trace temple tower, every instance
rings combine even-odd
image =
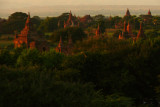
[[[140,24],[140,29],[138,33],[137,38],[144,38],[145,36],[143,29],[142,22]]]
[[[132,33],[132,28],[129,22],[128,21],[127,30],[128,34],[131,35]]]
[[[124,32],[127,32],[126,21],[124,21]]]
[[[63,46],[62,37],[60,35],[60,40],[58,46],[56,47],[56,51],[62,53],[63,51]]]
[[[100,36],[100,28],[98,23],[98,27],[96,31],[96,36]]]
[[[64,28],[68,27],[67,26],[65,20],[64,21]]]
[[[152,16],[150,15],[152,15],[150,10],[149,8],[148,15]]]
[[[72,14],[70,9],[69,18],[68,20],[72,20]]]
[[[124,36],[123,32],[119,34],[119,38],[120,40],[125,38],[124,37]]]
[[[71,11],[70,11],[68,19],[64,24],[64,28],[67,27],[74,27],[75,25],[73,24],[75,24],[73,20],[73,17]]]
[[[130,13],[129,9],[127,7],[127,10],[125,16],[131,16]]]
[[[30,13],[28,11],[28,16],[25,24],[26,25],[24,26],[29,28],[30,24]]]
[[[14,42],[14,46],[15,48],[23,46],[21,45],[24,44],[28,47],[26,48],[29,48],[29,44],[30,40],[29,38],[31,33],[30,28],[31,23],[30,22],[30,14],[28,11],[28,16],[26,22],[25,23],[25,27],[24,28],[19,35],[17,33],[15,36]]]
[[[32,26],[30,19],[30,13],[28,13],[28,15],[27,19],[25,23],[25,27],[23,29],[20,33],[21,34],[17,34],[17,32],[15,32],[14,45],[15,48],[18,48],[22,46],[26,47],[28,50],[29,48],[32,49],[36,48],[40,51],[44,51],[49,50],[49,47],[47,43],[44,39],[43,37],[43,39],[39,38],[37,32],[33,31]]]
[[[112,20],[112,17],[110,13],[109,20]]]

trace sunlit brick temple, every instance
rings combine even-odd
[[[39,37],[37,33],[31,30],[32,29],[30,19],[30,13],[28,13],[28,15],[25,25],[24,29],[22,30],[20,34],[15,33],[17,34],[15,34],[14,45],[15,48],[24,46],[28,49],[31,48],[29,49],[33,49],[35,48],[39,50],[40,51],[47,51],[49,50],[49,46],[47,42],[47,41],[42,38]]]

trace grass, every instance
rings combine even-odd
[[[5,47],[14,43],[13,42],[12,40],[0,40],[0,47],[4,48]]]
[[[51,36],[52,34],[52,32],[48,32],[44,34],[47,35]]]
[[[8,46],[13,44],[14,35],[8,34],[2,34],[0,37],[0,48],[4,48]]]

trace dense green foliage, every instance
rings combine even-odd
[[[28,16],[26,13],[18,12],[14,12],[16,13],[11,14],[8,19],[7,21],[1,22],[0,21],[0,25],[1,29],[0,32],[2,32],[2,34],[14,34],[15,31],[18,31],[19,32],[24,28],[25,22]],[[31,21],[32,25],[31,23],[32,27],[32,30],[36,31],[39,25],[40,25],[41,19],[37,16],[33,16],[35,17],[31,18]]]
[[[11,14],[8,19],[8,21],[6,21],[6,22],[2,24],[2,32],[8,34],[13,34],[15,30],[19,31],[22,30],[25,24],[25,22],[27,18],[27,14],[25,13],[20,12],[16,12],[16,13]]]
[[[140,40],[133,42],[130,40],[118,40],[114,38],[110,38],[92,39],[84,40],[75,44],[74,52],[75,54],[71,56],[67,56],[63,54],[57,53],[53,50],[51,50],[48,52],[41,53],[36,50],[28,50],[20,48],[15,49],[11,51],[1,51],[0,56],[1,62],[0,71],[0,92],[2,92],[0,99],[0,105],[5,106],[74,106],[91,106],[101,107],[105,106],[114,107],[120,106],[121,107],[126,107],[142,105],[147,106],[157,106],[157,102],[159,101],[159,83],[158,78],[160,66],[160,59],[159,55],[160,51],[160,37],[150,39]]]
[[[56,28],[57,30],[57,25],[58,21],[57,18],[53,18],[55,17],[51,18],[47,17],[46,19],[42,21],[38,28],[38,32],[43,32],[41,33],[49,32],[53,32]]]
[[[61,36],[63,41],[69,40],[67,39],[70,37],[71,37],[73,42],[78,41],[76,40],[81,40],[87,36],[81,28],[77,27],[70,27],[63,29],[59,29],[53,32],[52,37],[51,35],[51,39],[54,43],[55,42],[60,40],[60,36]]]
[[[100,104],[103,102],[103,98],[100,94],[99,92],[95,92],[95,91],[92,84],[71,83],[69,82],[63,81],[56,79],[57,74],[55,73],[57,72],[45,71],[38,71],[36,67],[32,67],[25,69],[26,68],[15,69],[11,68],[9,69],[4,66],[0,68],[1,72],[0,73],[0,92],[2,92],[0,98],[0,106],[3,107],[5,106],[10,107],[18,107],[16,106],[23,107],[30,107],[34,106],[43,107],[49,107],[56,106],[60,107],[63,106],[68,107],[73,106],[81,106],[83,105],[87,107],[91,107],[96,105],[99,106],[104,106]]]

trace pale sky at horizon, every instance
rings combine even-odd
[[[48,6],[57,5],[160,5],[160,0],[0,0],[0,8],[19,8],[23,7],[36,6],[45,6],[50,5]]]

